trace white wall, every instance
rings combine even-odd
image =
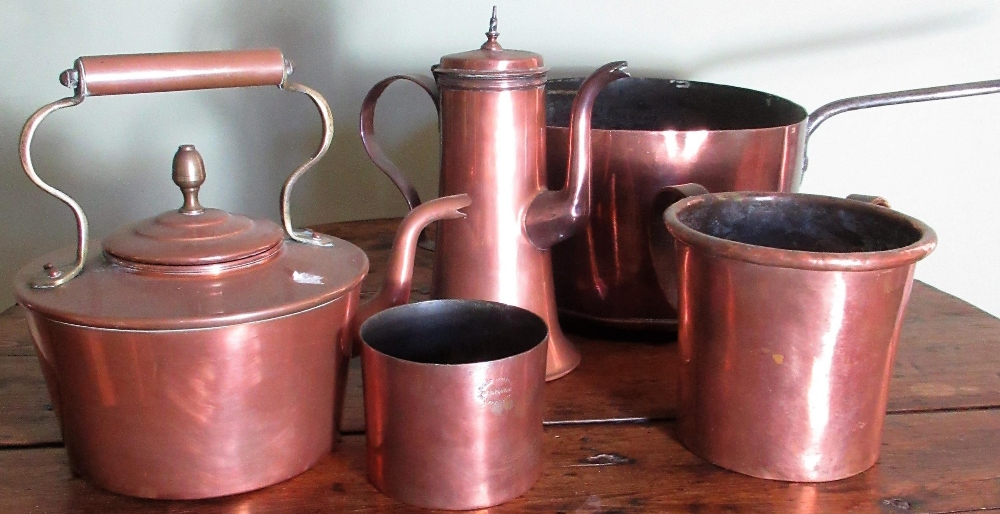
[[[16,144],[22,123],[37,107],[68,94],[55,79],[80,55],[279,46],[297,65],[293,79],[319,89],[332,102],[338,131],[330,155],[300,186],[292,204],[297,224],[401,215],[406,207],[390,182],[367,161],[355,131],[362,96],[373,83],[391,73],[426,73],[442,54],[475,48],[484,40],[491,2],[446,2],[284,0],[280,2],[221,0],[143,2],[6,0],[0,4],[0,209],[0,309],[13,303],[10,285],[13,272],[30,258],[71,243],[74,229],[69,210],[34,187],[20,170]],[[499,2],[501,44],[544,54],[554,76],[580,74],[610,60],[628,59],[634,74],[710,81],[759,89],[789,98],[810,110],[839,97],[1000,77],[1000,11],[989,0],[894,0],[823,3],[783,0],[740,2],[506,0]],[[279,183],[316,145],[318,122],[308,100],[270,88],[93,98],[78,107],[56,113],[40,128],[35,145],[36,168],[45,179],[77,198],[91,218],[93,236],[102,237],[120,224],[179,206],[180,196],[168,178],[171,157],[178,144],[195,143],[206,158],[209,178],[201,198],[206,205],[277,219]],[[885,195],[897,209],[922,219],[938,231],[940,248],[918,266],[916,277],[1000,316],[999,235],[995,222],[1000,218],[1000,155],[997,143],[1000,95],[853,112],[828,120],[813,137],[803,191],[839,195],[855,192]],[[435,117],[429,100],[414,88],[395,86],[384,97],[377,123],[390,152],[411,171],[424,198],[436,193]]]

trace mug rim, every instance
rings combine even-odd
[[[381,358],[412,366],[453,369],[459,370],[471,366],[491,365],[511,361],[537,351],[541,348],[547,349],[549,338],[549,328],[542,318],[529,310],[516,306],[488,300],[470,299],[435,299],[415,302],[394,306],[381,311],[373,315],[363,322],[358,331],[358,336],[362,343],[363,351],[372,351]],[[426,362],[400,357],[387,353],[372,346],[364,336],[365,329],[375,323],[380,323],[379,319],[390,315],[394,312],[405,310],[425,309],[443,304],[488,306],[514,312],[536,323],[540,324],[543,334],[536,343],[522,351],[495,359],[485,359],[459,363],[442,363]]]
[[[937,235],[929,226],[917,219],[892,209],[856,200],[821,195],[802,193],[760,192],[745,191],[712,193],[688,197],[678,201],[667,208],[662,217],[666,227],[676,240],[689,246],[710,252],[719,257],[769,266],[809,270],[834,271],[866,271],[893,268],[914,263],[928,255],[937,245]],[[888,250],[849,252],[820,252],[777,248],[730,240],[710,235],[695,229],[681,221],[678,216],[683,210],[703,204],[707,201],[732,201],[747,200],[772,203],[784,198],[792,198],[815,204],[835,206],[847,205],[854,209],[866,210],[876,216],[888,217],[911,226],[920,233],[920,237],[908,245]]]

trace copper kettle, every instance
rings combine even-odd
[[[423,76],[396,75],[375,84],[363,102],[361,117],[361,137],[371,160],[391,178],[413,208],[421,203],[414,187],[375,142],[373,125],[375,106],[380,95],[394,80],[412,80],[430,94],[438,107],[441,136],[440,195],[468,193],[474,201],[465,223],[441,227],[437,233],[432,297],[492,300],[525,308],[544,318],[550,330],[546,379],[551,381],[568,373],[578,365],[581,356],[558,325],[549,247],[572,236],[586,222],[590,204],[590,115],[594,99],[604,86],[627,75],[624,62],[612,62],[595,71],[583,84],[574,102],[571,125],[573,131],[567,179],[563,188],[557,191],[546,190],[545,135],[545,83],[547,70],[540,55],[532,52],[503,49],[498,42],[495,7],[485,43],[478,49],[444,56],[432,70],[437,81]]]
[[[155,498],[200,498],[233,494],[280,482],[307,469],[331,450],[344,391],[351,344],[360,321],[381,308],[407,301],[417,236],[430,221],[459,217],[468,197],[441,198],[410,213],[400,229],[383,291],[370,303],[360,306],[360,285],[370,266],[365,253],[347,241],[307,231],[292,230],[288,201],[294,181],[328,150],[332,134],[330,107],[318,92],[286,80],[291,68],[278,49],[240,51],[82,57],[61,78],[76,94],[41,108],[25,123],[20,148],[24,170],[36,185],[65,203],[76,213],[78,245],[42,257],[20,269],[14,285],[18,301],[27,308],[29,326],[73,471],[99,486],[126,495]],[[103,252],[89,252],[87,218],[77,203],[36,176],[29,149],[35,130],[48,113],[79,104],[88,96],[263,85],[306,94],[318,108],[324,125],[319,150],[286,180],[281,196],[283,226],[201,206],[197,194],[205,178],[204,161],[192,145],[181,146],[174,158],[173,179],[183,192],[183,206],[122,229],[103,240]]]

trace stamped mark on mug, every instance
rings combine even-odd
[[[482,403],[489,407],[493,414],[500,415],[512,409],[513,407],[512,388],[512,384],[511,380],[505,377],[490,378],[478,388],[477,397]]]

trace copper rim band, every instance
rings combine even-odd
[[[543,69],[519,74],[507,72],[502,74],[496,73],[471,73],[467,71],[459,72],[437,69],[433,70],[438,86],[442,88],[473,90],[510,90],[536,88],[545,86],[547,69]]]

